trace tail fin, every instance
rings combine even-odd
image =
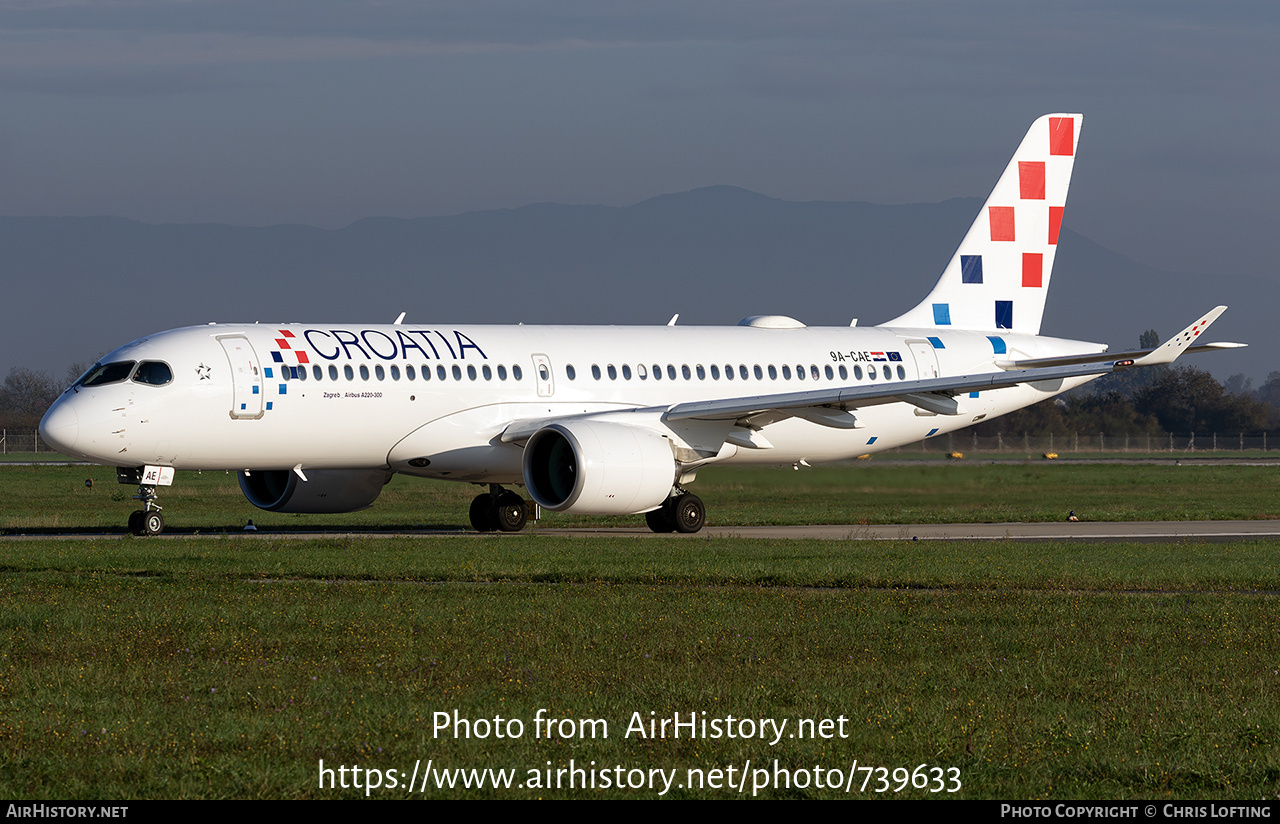
[[[912,310],[882,325],[1024,332],[1037,335],[1040,327],[1082,120],[1081,114],[1050,114],[1035,120],[930,295]]]

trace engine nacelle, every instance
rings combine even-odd
[[[529,438],[523,455],[523,479],[531,497],[544,509],[571,513],[616,515],[639,513],[655,509],[668,497],[675,482],[677,468],[669,440],[650,430],[622,424],[599,421],[579,420],[552,424],[539,430]]]
[[[249,502],[260,509],[286,513],[342,513],[365,509],[374,502],[393,473],[381,470],[308,470],[305,483],[293,470],[255,470],[250,473],[239,472],[239,481],[242,491]]]

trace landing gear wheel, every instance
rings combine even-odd
[[[701,530],[705,522],[705,507],[702,501],[698,496],[686,493],[668,501],[674,524],[675,531],[687,534],[695,533]]]
[[[157,535],[164,531],[164,520],[161,512],[154,510],[141,513],[142,516],[139,521],[142,535]]]
[[[469,515],[472,526],[480,533],[492,532],[498,529],[498,516],[493,495],[486,493],[477,496],[470,505]]]
[[[662,534],[674,532],[676,525],[668,504],[673,499],[669,499],[662,506],[645,514],[646,523],[652,532]]]
[[[130,513],[128,521],[128,530],[132,535],[142,535],[142,519],[145,513],[141,510],[136,510]]]
[[[524,499],[515,492],[506,491],[497,496],[497,502],[494,511],[494,522],[498,531],[509,532],[517,532],[523,529],[527,523],[528,515]]]

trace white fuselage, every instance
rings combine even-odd
[[[512,423],[639,409],[636,425],[661,429],[660,412],[674,404],[1002,371],[997,362],[1103,350],[1102,345],[1012,333],[886,328],[427,326],[419,325],[257,324],[190,327],[155,334],[118,348],[100,362],[161,362],[170,368],[173,380],[161,386],[126,380],[70,390],[55,403],[42,427],[57,449],[69,455],[115,466],[161,465],[180,469],[380,469],[454,480],[496,483],[520,482],[522,446],[500,440]],[[943,434],[1036,402],[1089,380],[1085,377],[961,395],[962,414],[936,414],[898,400],[858,408],[856,428],[838,428],[787,416],[759,427],[758,444],[712,443],[713,459],[727,463],[781,464],[846,459]],[[676,447],[699,448],[696,425],[663,431]],[[723,438],[727,423],[710,439]]]

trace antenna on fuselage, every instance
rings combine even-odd
[[[406,316],[406,312],[402,311],[393,323],[393,325],[401,325],[403,321]]]
[[[675,326],[677,322],[678,316],[679,318],[679,313],[675,313],[666,325],[669,326]]]

